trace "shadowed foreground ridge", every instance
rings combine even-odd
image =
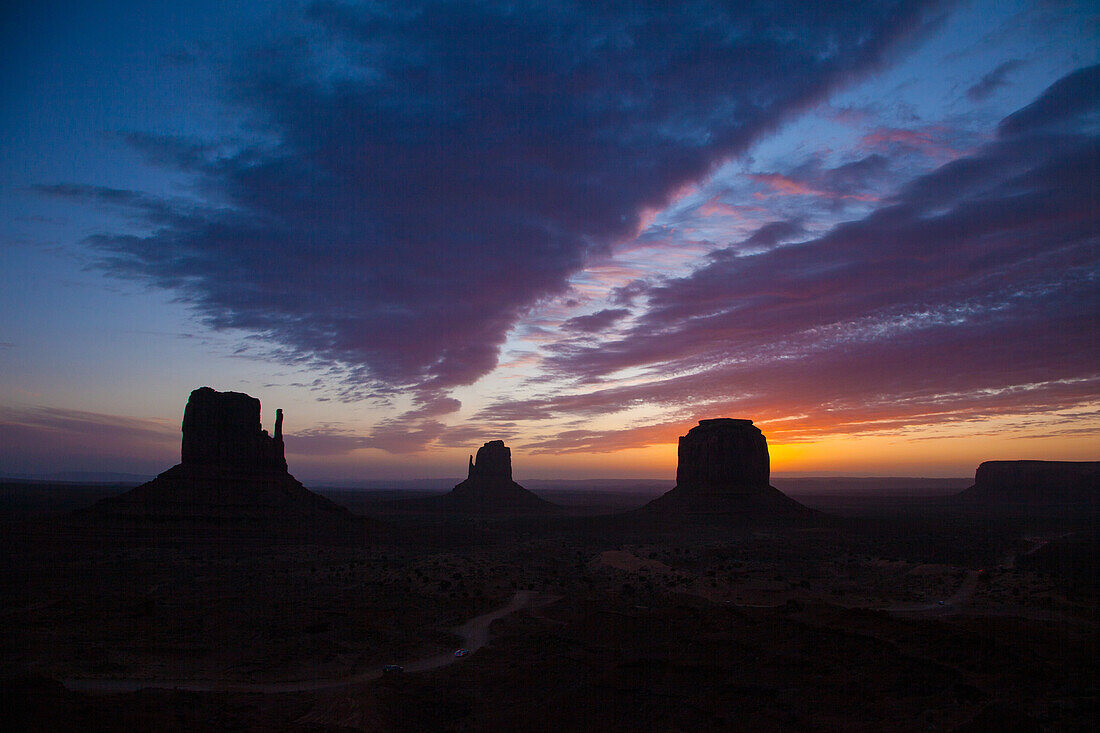
[[[244,393],[219,392],[207,386],[192,391],[184,412],[181,463],[160,474],[153,480],[119,496],[103,500],[88,511],[93,516],[135,521],[242,522],[274,523],[290,527],[349,522],[354,519],[346,509],[306,489],[287,470],[282,433],[282,410],[276,411],[275,436],[270,436],[260,425],[260,401]]]
[[[556,505],[542,499],[512,480],[511,456],[510,449],[500,439],[485,443],[477,452],[476,460],[471,455],[467,479],[455,486],[453,490],[440,498],[452,509],[460,512],[484,514],[515,513],[546,513],[558,510]]]
[[[663,513],[701,515],[718,515],[756,519],[813,516],[813,512],[769,485],[770,475],[770,460],[765,436],[749,419],[716,418],[704,420],[679,439],[677,477],[677,486],[638,510],[645,514]]]

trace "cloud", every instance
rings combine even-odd
[[[1004,119],[997,128],[1000,136],[1019,136],[1030,132],[1055,131],[1062,123],[1080,124],[1081,120],[1091,115],[1095,127],[1095,114],[1100,102],[1100,64],[1080,69],[1064,77],[1051,86],[1029,105]]]
[[[893,160],[902,159],[909,155],[918,154],[942,162],[958,157],[959,152],[951,146],[950,141],[943,139],[952,134],[959,134],[960,131],[937,126],[913,129],[884,127],[875,128],[864,134],[859,143],[860,148],[871,153],[887,154]]]
[[[777,424],[776,434],[799,440],[824,432],[900,431],[911,425],[970,420],[1011,413],[1047,412],[1095,402],[1100,379],[1100,214],[1095,185],[1100,156],[1094,111],[1100,103],[1096,69],[1085,69],[1056,82],[1034,102],[1001,123],[996,140],[901,187],[896,195],[862,219],[843,223],[816,238],[759,250],[739,241],[712,254],[707,264],[686,276],[649,285],[632,296],[647,296],[628,331],[596,344],[568,341],[555,345],[545,364],[555,375],[585,388],[582,394],[563,393],[490,406],[484,412],[505,419],[592,417],[643,407],[664,409],[666,415],[735,414]],[[631,368],[631,384],[616,387],[616,374]],[[594,446],[599,435],[579,436]]]
[[[1007,84],[1007,75],[1024,64],[1021,60],[1011,59],[1000,64],[967,90],[966,95],[973,102],[978,102],[987,98],[997,89]]]
[[[628,309],[619,308],[617,309],[604,309],[588,315],[574,317],[564,322],[561,327],[563,330],[591,334],[604,331],[631,313]]]
[[[662,3],[312,3],[297,36],[246,55],[234,78],[235,99],[252,127],[241,139],[208,143],[135,133],[127,138],[153,162],[194,176],[197,201],[163,201],[142,194],[76,186],[51,186],[50,193],[125,207],[145,231],[105,232],[90,239],[107,271],[171,290],[216,329],[243,329],[263,337],[280,359],[334,365],[349,379],[389,389],[416,387],[440,390],[473,382],[494,368],[507,333],[531,305],[567,290],[569,278],[595,256],[637,233],[644,212],[655,209],[785,118],[885,60],[904,41],[927,29],[936,4],[916,2],[853,3],[827,8],[800,2],[755,6],[712,0],[686,5]]]
[[[841,202],[848,199],[864,202],[877,201],[884,182],[888,179],[891,167],[889,159],[878,153],[873,153],[832,168],[822,166],[820,160],[815,157],[785,173],[749,173],[748,178],[766,187],[767,191],[757,191],[753,196],[758,199],[774,196],[809,196],[835,202]],[[864,143],[875,134],[864,137]],[[898,137],[892,134],[891,139]]]
[[[180,434],[178,422],[135,418],[75,410],[45,407],[26,409],[0,406],[0,473],[33,473],[56,472],[63,457],[71,463],[64,468],[78,468],[90,470],[136,470],[153,473],[166,469],[179,459]]]
[[[605,453],[651,445],[673,443],[684,432],[683,423],[675,422],[671,423],[605,431],[582,429],[566,430],[555,433],[553,437],[531,442],[521,446],[524,450],[533,454]]]
[[[299,430],[285,436],[285,452],[290,455],[305,457],[323,456],[328,457],[344,455],[369,446],[369,439],[339,428],[328,426],[320,426],[303,430]]]
[[[799,222],[791,221],[776,221],[767,223],[760,227],[742,243],[742,247],[748,250],[769,249],[782,242],[803,234],[803,227]]]

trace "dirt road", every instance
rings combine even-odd
[[[969,601],[976,589],[981,576],[980,571],[970,570],[960,586],[952,596],[945,600],[932,603],[891,607],[883,609],[891,612],[910,613],[928,613],[936,615],[945,615],[957,613],[959,609]]]
[[[378,666],[353,676],[335,679],[263,683],[241,683],[207,680],[168,680],[71,678],[62,680],[62,684],[70,690],[80,692],[115,693],[133,692],[142,689],[171,689],[202,692],[234,692],[285,693],[333,689],[370,681],[382,677],[384,666]],[[508,604],[496,610],[476,617],[451,630],[463,639],[462,647],[471,653],[485,646],[489,639],[489,628],[492,622],[516,612],[531,603],[538,595],[533,591],[518,591]],[[406,673],[421,672],[446,666],[462,659],[450,652],[401,663]]]

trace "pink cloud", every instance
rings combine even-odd
[[[943,161],[953,160],[964,153],[940,141],[950,131],[937,125],[916,130],[887,127],[876,128],[862,137],[857,146],[860,149],[871,152],[876,151],[887,151],[893,146],[899,145],[918,150],[930,157]]]
[[[768,198],[772,195],[793,196],[813,196],[836,200],[843,199],[871,202],[880,200],[879,198],[870,194],[860,193],[844,193],[816,188],[806,183],[778,173],[769,173],[765,174],[747,174],[753,180],[767,185],[774,193],[757,192],[753,194],[754,198],[761,199]]]
[[[737,205],[728,204],[720,200],[720,195],[715,195],[697,209],[697,213],[704,217],[719,216],[732,217],[743,221],[756,219],[749,214],[765,214],[769,211],[764,207],[759,206]]]

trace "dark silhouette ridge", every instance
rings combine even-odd
[[[770,460],[765,436],[750,420],[725,418],[703,420],[679,440],[678,453],[677,484],[673,489],[637,510],[642,515],[706,515],[751,519],[809,517],[817,514],[770,486]]]
[[[438,500],[451,511],[482,514],[533,513],[548,513],[558,510],[557,505],[542,499],[512,480],[511,457],[510,449],[500,439],[485,443],[477,452],[476,459],[471,455],[467,479],[455,486],[453,490]]]
[[[974,485],[954,497],[959,503],[1044,507],[1069,506],[1100,506],[1100,461],[1082,462],[1027,460],[1010,461],[985,461],[976,469]]]
[[[318,524],[340,524],[355,520],[349,511],[325,498],[306,489],[287,471],[282,434],[282,410],[277,410],[274,438],[260,427],[260,401],[244,393],[219,392],[206,386],[192,391],[185,409],[182,430],[181,463],[160,474],[156,478],[121,495],[102,500],[87,511],[93,516],[134,521],[259,522],[264,525],[277,524],[305,529]]]

